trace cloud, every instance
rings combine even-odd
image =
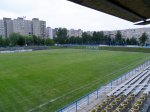
[[[120,19],[116,17],[111,16],[95,10],[78,5],[73,3],[66,0],[1,0],[0,3],[0,12],[1,18],[6,17],[10,17],[15,18],[24,16],[28,17],[25,19],[39,18],[39,19],[47,21],[47,26],[49,26],[53,28],[58,27],[64,27],[69,28],[67,29],[73,28],[77,29],[80,28],[84,30],[108,30],[125,29],[130,28],[145,27],[143,26],[134,26],[133,23]],[[149,27],[150,27],[150,25],[146,26]]]
[[[1,0],[0,3],[0,9],[6,11],[10,12],[19,13],[17,14],[27,12],[31,10],[34,3],[33,4],[34,0],[33,1],[31,0]]]

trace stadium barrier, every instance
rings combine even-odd
[[[138,72],[145,69],[145,67],[149,66],[150,65],[150,61],[145,62],[144,64],[140,65],[134,69],[126,73],[114,80],[104,86],[101,86],[103,87],[97,89],[90,93],[75,101],[56,111],[57,112],[76,112],[86,109],[87,106],[92,103],[98,99],[100,100],[98,101],[103,101],[107,96],[105,95],[113,89],[113,88],[122,83],[134,75]],[[94,108],[97,105],[93,105]]]
[[[0,51],[10,51],[19,50],[23,50],[32,49],[33,51],[36,50],[45,50],[49,49],[49,46],[25,46],[23,47],[5,47],[7,48],[3,47],[0,47]]]
[[[19,50],[7,51],[0,51],[0,53],[10,53],[23,52],[31,52],[33,50],[31,49],[28,49],[24,50]]]

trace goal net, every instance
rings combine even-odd
[[[99,46],[86,46],[85,49],[88,50],[100,50]]]

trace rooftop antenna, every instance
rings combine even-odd
[[[23,16],[23,19],[26,19],[26,16]]]
[[[27,46],[26,37],[25,39],[25,46]],[[26,16],[23,16],[23,20],[27,19],[26,18]]]

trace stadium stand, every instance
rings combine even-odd
[[[147,61],[141,65],[138,66],[132,70],[111,81],[105,85],[87,94],[79,99],[78,99],[70,104],[67,105],[57,111],[58,112],[150,112],[150,61]]]
[[[132,83],[144,74],[146,71],[142,72],[143,73],[139,72],[128,80],[116,88],[111,92],[107,94],[107,96],[111,96],[112,95],[126,85],[126,84],[130,85]],[[123,91],[124,89],[124,88],[121,90]],[[129,84],[129,82],[130,82],[130,83]],[[120,92],[121,91],[119,91],[119,92]]]
[[[107,98],[98,105],[93,109],[92,108],[91,112],[148,112],[147,110],[148,108],[145,109],[145,105],[147,105],[147,102],[150,102],[149,99],[150,101],[150,66],[148,66],[144,68],[146,69],[140,71],[130,78],[123,83],[119,86],[115,88],[110,92],[107,94]]]

